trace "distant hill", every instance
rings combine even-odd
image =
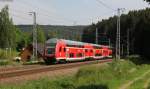
[[[51,37],[62,38],[64,39],[75,40],[81,41],[82,34],[84,29],[86,26],[66,26],[52,25],[40,25],[40,26],[44,31],[47,38],[47,39]],[[18,29],[19,27],[23,32],[27,32],[32,33],[33,27],[32,25],[17,25]]]

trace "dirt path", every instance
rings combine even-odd
[[[149,70],[142,75],[128,82],[129,83],[124,84],[120,87],[117,89],[128,89],[128,87],[138,80],[142,79],[144,77],[149,73],[150,73],[150,70]]]
[[[143,88],[146,89],[148,88],[150,81],[150,77],[145,83]]]

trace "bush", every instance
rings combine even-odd
[[[5,51],[7,50],[0,49],[0,66],[2,66],[12,64],[14,59],[18,54],[16,51],[12,50],[11,49],[11,53],[10,51]]]
[[[10,51],[5,51],[7,50],[0,49],[0,59],[12,59],[17,56],[18,56],[18,52],[17,52],[13,50],[12,49],[10,53]]]
[[[142,57],[138,55],[130,55],[132,56],[128,56],[127,59],[131,61],[137,65],[148,64],[150,64],[150,60],[149,60],[146,58]]]
[[[5,66],[11,63],[7,60],[0,60],[0,66]]]

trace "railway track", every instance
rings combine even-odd
[[[45,66],[43,65],[22,65],[24,66],[16,67],[6,67],[0,68],[0,73],[2,73],[10,71],[14,71],[18,70],[27,69],[39,67]]]
[[[44,72],[53,71],[57,70],[66,69],[77,67],[79,67],[85,65],[94,64],[99,63],[110,62],[113,60],[111,59],[106,59],[108,60],[103,60],[89,61],[82,62],[72,63],[65,64],[53,65],[47,66],[35,67],[28,69],[30,68],[24,69],[20,69],[22,70],[18,69],[13,71],[9,71],[1,72],[0,75],[0,79],[5,79],[15,77],[26,75],[34,74]]]

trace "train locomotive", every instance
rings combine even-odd
[[[44,60],[47,64],[59,62],[63,62],[78,61],[86,60],[90,59],[92,60],[97,59],[112,58],[112,49],[108,46],[94,44],[81,42],[68,40],[63,39],[59,39],[54,38],[50,39],[46,42],[44,50],[43,58]]]

